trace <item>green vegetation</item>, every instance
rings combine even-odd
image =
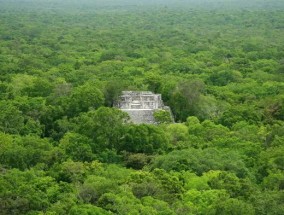
[[[183,214],[235,214],[284,215],[284,4],[282,0],[219,1],[201,0],[162,1],[106,0],[0,0],[0,214],[19,214],[63,214],[79,215],[96,214],[161,214],[166,215]],[[165,104],[171,107],[176,123],[172,123],[168,112],[158,110],[155,115],[159,125],[136,125],[129,123],[128,114],[112,107],[122,90],[148,90],[161,94]]]

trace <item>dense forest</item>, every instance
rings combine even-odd
[[[153,215],[157,214],[168,215],[202,214],[231,215],[284,215],[284,0],[278,0],[112,0],[0,0],[0,215],[29,214],[65,215],[136,214]],[[162,118],[157,125],[129,123],[127,113],[113,107],[122,90],[150,91],[161,94],[165,104],[171,107],[176,123],[170,123]]]

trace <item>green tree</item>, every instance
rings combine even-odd
[[[24,126],[24,118],[21,111],[14,105],[13,105],[11,101],[7,101],[3,100],[5,101],[0,101],[0,131],[4,132],[5,133],[18,134],[20,133]]]
[[[147,74],[145,78],[144,83],[148,85],[148,90],[149,90],[155,93],[158,93],[160,89],[162,84],[162,80],[161,76],[155,73],[151,73]]]
[[[197,114],[196,113],[198,104],[200,100],[200,97],[203,91],[204,91],[205,85],[201,80],[190,80],[186,81],[180,82],[173,93],[169,102],[169,104],[173,109],[173,113],[176,119],[184,121],[188,116]]]
[[[94,156],[92,152],[92,141],[88,138],[82,135],[75,133],[66,133],[62,139],[60,141],[59,147],[62,148],[67,156],[68,157],[75,161],[90,161],[92,160]]]
[[[69,116],[75,116],[82,112],[86,112],[91,108],[97,109],[99,107],[103,105],[104,101],[104,97],[102,92],[95,86],[94,87],[91,83],[87,83],[83,85],[73,89],[72,93],[71,94],[69,103],[68,112]]]
[[[122,132],[124,131],[124,124],[128,121],[129,117],[126,113],[114,108],[101,107],[97,110],[81,114],[78,118],[75,119],[75,123],[79,126],[74,129],[79,133],[85,135],[93,140],[94,144],[92,150],[95,152],[101,152],[107,149],[119,149],[122,136]]]
[[[161,152],[167,149],[168,145],[168,140],[163,129],[159,127],[152,125],[142,124],[140,125],[130,125],[126,126],[124,133],[125,134],[122,138],[121,143],[120,150],[125,150],[130,152],[139,153],[144,153],[149,154],[157,152]]]
[[[240,214],[249,215],[254,215],[255,213],[255,211],[252,205],[241,200],[231,198],[225,201],[219,203],[216,208],[216,214],[229,214],[236,215]]]
[[[32,167],[40,163],[49,165],[51,163],[52,153],[52,145],[47,139],[43,139],[36,136],[23,136],[25,137],[17,136],[13,137],[9,135],[1,133],[3,139],[0,143],[0,151],[1,157],[0,159],[2,164],[8,167],[13,168],[18,168],[22,170]]]
[[[96,206],[89,204],[84,204],[82,205],[77,205],[73,206],[69,212],[70,215],[108,215],[112,214],[112,213],[105,210]]]
[[[122,91],[124,87],[124,83],[119,80],[113,80],[106,83],[104,90],[105,104],[105,105],[109,107],[113,107],[117,102],[119,97],[120,96]]]
[[[171,114],[168,110],[159,110],[155,111],[153,115],[154,115],[154,117],[155,121],[159,124],[163,124],[172,123],[173,121]]]

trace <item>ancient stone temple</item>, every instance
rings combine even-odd
[[[117,105],[118,108],[128,113],[131,119],[131,121],[137,124],[145,123],[148,124],[154,124],[156,123],[153,115],[156,110],[165,110],[171,112],[169,107],[164,105],[160,94],[155,94],[151,92],[147,91],[123,91],[122,94],[119,99]]]

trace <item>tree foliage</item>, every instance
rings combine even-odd
[[[0,207],[0,214],[63,214],[153,214],[176,215],[193,214],[284,214],[284,83],[283,0],[233,0],[227,1],[189,0],[185,1],[91,0],[71,1],[45,0],[0,0]],[[171,112],[159,110],[154,113],[157,124],[132,124],[127,113],[115,108],[122,90],[150,91],[162,95],[164,104],[171,107]]]

